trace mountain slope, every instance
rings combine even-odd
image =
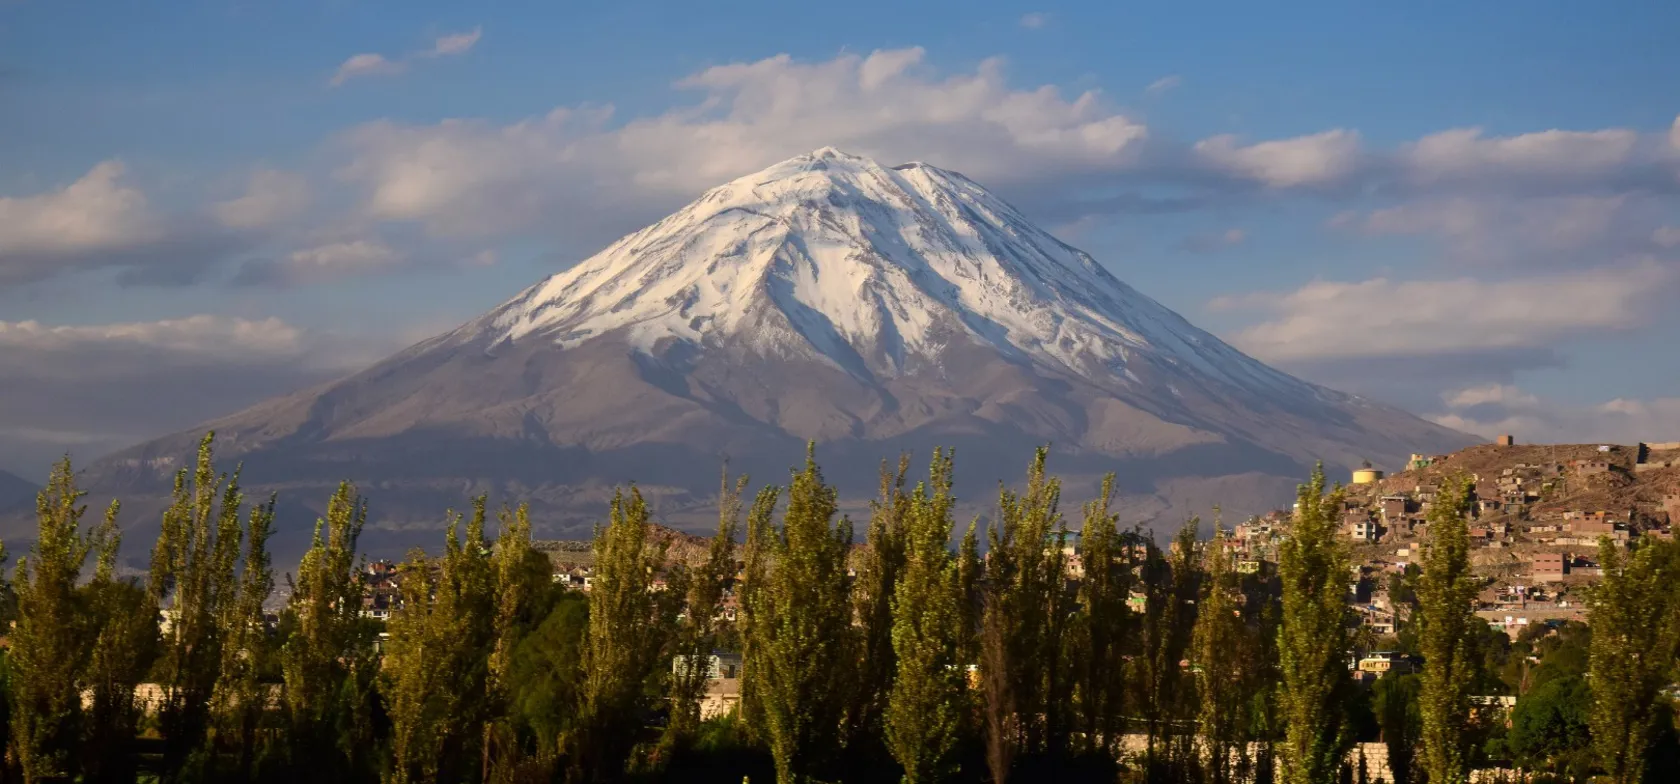
[[[667,338],[703,344],[736,337],[767,357],[815,351],[837,366],[860,375],[900,375],[911,365],[936,365],[951,341],[968,338],[1015,358],[1054,365],[1085,375],[1104,370],[1124,372],[1133,351],[1184,363],[1205,376],[1279,394],[1311,393],[1310,387],[1244,356],[1117,280],[1087,255],[1060,242],[962,175],[917,163],[890,168],[828,148],[715,189],[668,218],[624,239],[579,266],[538,285],[457,334],[513,340],[540,333],[567,347],[616,330],[645,351]]]
[[[1057,240],[968,178],[924,164],[891,167],[826,148],[729,183],[451,332],[421,343],[351,377],[265,403],[214,423],[223,457],[244,460],[248,479],[282,491],[283,502],[319,504],[341,476],[359,480],[373,499],[376,525],[394,531],[435,528],[444,508],[480,490],[531,499],[539,522],[553,534],[585,527],[599,515],[612,484],[638,480],[664,518],[679,525],[706,519],[720,459],[771,482],[816,438],[827,473],[857,501],[871,492],[877,460],[904,450],[957,445],[959,489],[981,506],[997,479],[1017,476],[1033,444],[1054,442],[1058,469],[1076,480],[1118,470],[1133,518],[1171,517],[1219,502],[1234,514],[1279,504],[1316,459],[1338,468],[1454,449],[1473,440],[1384,405],[1309,384],[1248,357],[1121,282],[1086,254]],[[195,430],[112,455],[90,470],[97,491],[155,493],[197,440]]]
[[[5,471],[0,471],[0,513],[29,506],[40,488],[32,483]]]

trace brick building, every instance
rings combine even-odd
[[[1534,555],[1531,565],[1531,577],[1537,581],[1561,581],[1567,572],[1567,562],[1563,554],[1547,553]]]

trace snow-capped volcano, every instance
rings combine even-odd
[[[584,530],[599,517],[613,485],[637,480],[666,523],[708,525],[721,457],[734,469],[773,482],[815,438],[826,473],[853,505],[873,495],[878,460],[939,445],[958,447],[958,491],[980,511],[995,481],[1015,479],[1034,445],[1054,443],[1055,464],[1074,489],[1108,471],[1119,472],[1127,518],[1170,522],[1218,503],[1234,515],[1282,505],[1316,459],[1334,468],[1397,464],[1413,452],[1437,453],[1471,443],[1469,438],[1390,407],[1303,382],[1250,358],[1116,279],[1090,256],[1056,239],[1009,204],[960,174],[917,162],[888,167],[826,147],[735,180],[449,333],[427,340],[348,378],[267,402],[215,422],[113,455],[89,470],[97,494],[160,493],[206,427],[218,431],[219,457],[242,459],[249,492],[278,488],[304,519],[342,477],[360,481],[386,531],[435,528],[444,509],[479,491],[531,502],[535,521],[551,533]]]
[[[1137,384],[1128,367],[1137,353],[1219,381],[1272,394],[1316,394],[1310,387],[1248,358],[1112,276],[1088,255],[1054,238],[1001,199],[960,174],[917,162],[887,168],[872,160],[825,147],[715,188],[671,216],[620,240],[588,260],[531,288],[463,331],[507,340],[546,339],[566,347],[614,333],[645,352],[672,340],[700,346],[742,345],[767,358],[810,353],[852,373],[890,377],[918,369],[937,369],[952,341],[975,341],[1015,358],[1088,376],[1115,373]]]

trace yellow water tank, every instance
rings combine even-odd
[[[1352,474],[1352,483],[1356,485],[1373,483],[1383,479],[1384,475],[1383,471],[1368,467],[1354,470]]]

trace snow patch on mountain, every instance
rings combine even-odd
[[[1087,254],[1060,241],[965,176],[919,162],[890,167],[826,147],[717,187],[667,218],[617,241],[597,255],[528,289],[457,334],[501,340],[549,339],[566,348],[613,333],[645,353],[672,339],[698,346],[740,345],[766,357],[809,354],[852,372],[891,376],[937,365],[953,340],[989,345],[1006,356],[1117,384],[1139,384],[1138,361],[1185,381],[1216,380],[1254,393],[1349,399],[1301,381],[1253,360],[1115,278]]]

